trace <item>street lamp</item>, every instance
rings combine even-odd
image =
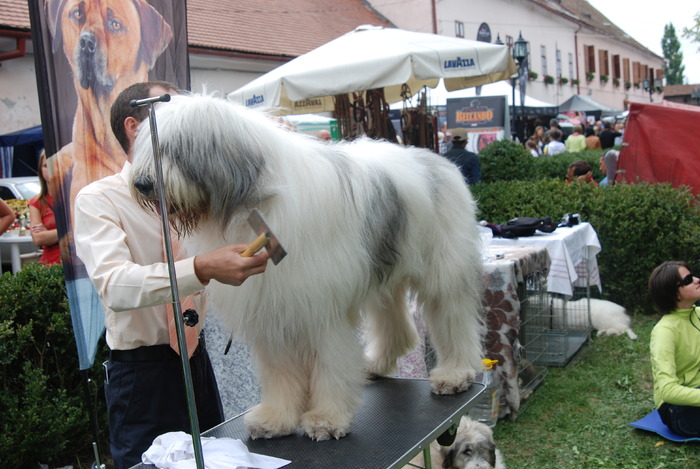
[[[520,84],[520,121],[517,134],[522,143],[525,139],[524,130],[525,132],[524,117],[524,104],[526,83],[523,81],[527,79],[527,59],[529,55],[529,43],[523,39],[521,31],[519,36],[513,45],[512,55],[518,66],[518,80]],[[515,83],[513,83],[513,87],[515,90]],[[513,99],[513,107],[515,103]],[[513,96],[515,94],[513,90]]]
[[[650,102],[653,102],[653,93],[655,89],[660,89],[661,87],[661,81],[658,77],[654,79],[653,83],[653,87],[648,77],[643,78],[643,85],[644,90],[648,91],[650,98]]]

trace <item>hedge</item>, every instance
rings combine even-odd
[[[85,379],[79,370],[76,347],[71,325],[62,266],[47,267],[33,262],[16,274],[5,273],[0,279],[0,413],[2,415],[0,431],[0,460],[3,468],[19,468],[38,467],[39,463],[55,466],[74,465],[78,467],[90,467],[94,459],[92,449],[93,433],[87,401]],[[96,360],[96,368],[88,371],[91,381],[89,388],[92,403],[98,406],[96,411],[100,427],[100,445],[102,452],[106,453],[107,430],[102,387],[101,359],[107,353],[104,348]]]
[[[700,258],[700,238],[697,234],[700,223],[698,200],[686,189],[675,189],[666,184],[622,184],[602,188],[589,184],[566,184],[563,180],[541,179],[525,181],[504,181],[472,185],[472,192],[477,200],[480,219],[499,224],[517,216],[551,217],[555,222],[567,213],[579,213],[584,221],[591,223],[598,235],[603,250],[597,255],[603,290],[603,296],[632,310],[651,313],[647,291],[648,276],[655,266],[668,259],[683,259],[695,266]]]
[[[600,150],[589,150],[572,153],[564,153],[552,156],[543,156],[535,158],[520,144],[507,140],[503,140],[492,143],[480,151],[479,156],[483,182],[493,182],[517,180],[532,180],[554,178],[563,180],[566,174],[569,165],[576,160],[584,160],[590,163],[593,174],[593,178],[597,181],[603,178],[599,168],[599,161],[604,152]]]

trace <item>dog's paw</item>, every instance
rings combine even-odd
[[[433,393],[440,395],[449,394],[453,394],[465,391],[470,387],[474,380],[475,376],[474,370],[470,369],[458,369],[438,367],[430,372],[429,380],[430,380]]]
[[[247,413],[244,418],[249,434],[252,439],[267,439],[289,435],[295,433],[297,426],[297,421],[290,416],[286,417],[273,409],[258,403]]]
[[[302,415],[301,424],[302,431],[313,440],[320,441],[334,439],[339,439],[347,435],[351,423],[345,419],[334,420],[326,413],[314,411],[310,411]]]

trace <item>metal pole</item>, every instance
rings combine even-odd
[[[191,371],[187,352],[187,348],[175,269],[170,233],[167,207],[165,202],[162,164],[157,129],[155,113],[153,102],[148,102],[148,111],[155,165],[160,210],[162,218],[164,240],[171,286],[171,291],[173,302],[173,311],[183,371],[193,446],[197,469],[205,469],[195,400],[194,396]]]

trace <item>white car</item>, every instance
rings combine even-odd
[[[0,178],[0,197],[4,200],[14,199],[27,200],[38,194],[41,188],[38,176],[29,176],[27,177],[22,177]]]

